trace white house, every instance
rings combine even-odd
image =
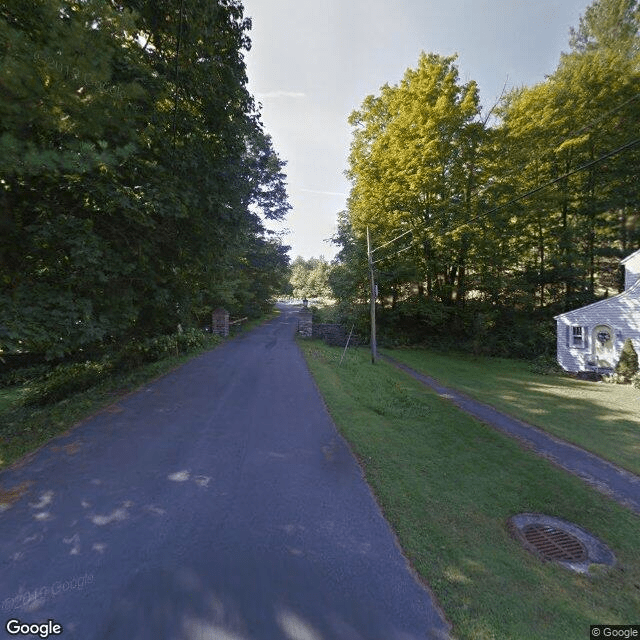
[[[635,349],[640,354],[640,249],[621,261],[625,268],[625,291],[615,296],[557,316],[557,360],[564,369],[571,372],[590,371],[600,372],[613,369],[618,362],[624,342],[629,337],[632,341]]]

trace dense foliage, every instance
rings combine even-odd
[[[366,227],[378,252],[374,254],[381,312],[381,331],[390,333],[395,339],[429,341],[440,336],[472,342],[477,350],[529,357],[554,347],[552,315],[622,290],[623,280],[618,261],[640,246],[639,205],[640,141],[637,125],[640,115],[640,6],[637,0],[595,0],[571,34],[570,51],[562,55],[556,71],[537,86],[518,88],[506,94],[489,110],[482,110],[475,82],[461,83],[455,58],[422,53],[416,68],[408,70],[399,84],[382,86],[379,95],[369,96],[349,118],[353,133],[348,173],[352,186],[346,212],[341,213],[336,239],[340,252],[330,280],[336,297],[345,308],[367,300]]]
[[[331,289],[329,285],[329,277],[331,270],[331,265],[322,256],[319,258],[311,258],[307,260],[299,256],[292,262],[290,280],[289,279],[291,294],[297,298],[326,298],[331,297]]]
[[[184,328],[204,323],[213,308],[222,305],[243,316],[261,312],[286,276],[287,248],[264,230],[262,219],[280,219],[288,210],[282,162],[276,155],[248,89],[243,54],[249,47],[249,23],[238,0],[111,0],[9,0],[0,7],[0,352],[33,351],[55,357],[175,332],[180,323]]]

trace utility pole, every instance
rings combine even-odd
[[[375,303],[376,297],[372,255],[370,241],[369,228],[367,225],[367,253],[370,276],[370,307],[371,329],[371,336],[370,340],[371,348],[371,357],[372,365],[376,363],[377,352],[376,337],[376,314]]]
[[[376,251],[389,245],[399,239],[412,232],[411,229],[407,231],[378,247],[372,250],[370,239],[369,228],[367,225],[367,254],[370,276],[370,307],[371,329],[371,358],[372,364],[376,364],[377,354],[376,331],[376,310],[375,303],[377,296],[377,287],[375,283],[373,265],[380,260],[373,261],[372,254]],[[406,247],[400,251],[410,248]]]

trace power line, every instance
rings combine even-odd
[[[561,144],[572,137],[592,127],[599,122],[608,116],[618,111],[631,102],[640,98],[640,93],[637,93],[629,99],[617,106],[603,114],[580,129],[567,135],[560,143]]]
[[[585,131],[591,129],[597,124],[612,114],[619,111],[630,103],[640,98],[640,92],[613,108],[576,130],[569,132],[553,144],[556,147],[560,146],[567,141]],[[505,177],[518,173],[522,171],[534,161],[530,160],[513,169],[507,173]],[[485,188],[485,184],[473,190],[470,194],[470,198],[478,194],[481,190]],[[536,159],[542,160],[554,151],[549,149]]]
[[[636,145],[640,143],[640,137],[615,149],[607,153],[600,157],[543,184],[499,206],[472,218],[451,230],[445,231],[445,233],[449,233],[458,229],[474,221],[496,212],[512,204],[528,197],[560,181],[588,168]]]
[[[468,225],[473,222],[483,218],[509,206],[514,203],[527,198],[562,180],[591,167],[615,155],[640,144],[640,137],[623,145],[581,166],[551,180],[494,208],[475,216],[451,229],[442,232],[448,234],[458,230]],[[419,238],[415,238],[409,245],[389,256],[387,256],[371,262],[373,264],[393,257],[409,249],[416,243]],[[410,230],[375,249],[374,251],[387,245],[410,232]]]
[[[443,233],[450,233],[456,231],[470,223],[485,217],[532,195],[562,180],[588,168],[600,162],[640,143],[640,138],[626,144],[590,162],[549,181],[534,189],[488,211],[484,212],[453,228]],[[567,134],[557,142],[555,146],[559,146],[568,140],[591,128],[612,114],[618,112],[627,105],[640,97],[640,92],[606,112],[580,128]],[[372,261],[371,265],[390,258],[411,248],[419,238],[415,238],[409,245],[389,256]],[[413,231],[409,230],[371,251],[371,254]],[[507,173],[509,175],[521,171],[529,165],[532,160]],[[482,185],[471,192],[470,197],[477,195],[487,185]],[[547,152],[537,159],[543,158],[551,152]]]
[[[387,242],[372,250],[371,249],[371,254],[388,245],[402,237],[413,231],[414,230],[410,229],[409,230],[399,235]]]
[[[403,248],[397,251],[389,256],[386,256],[373,261],[373,264],[376,264],[378,262],[392,258],[401,253],[409,249],[417,242],[418,238],[415,238],[410,244]]]

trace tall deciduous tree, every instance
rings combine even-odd
[[[58,355],[100,343],[173,330],[179,322],[192,323],[204,310],[222,303],[240,308],[250,298],[261,307],[260,288],[247,298],[257,254],[271,255],[264,268],[283,269],[284,251],[265,236],[262,218],[281,218],[287,210],[282,161],[276,156],[247,87],[243,53],[249,46],[249,22],[237,0],[208,1],[128,0],[107,3],[97,0],[9,0],[0,9],[1,66],[0,71],[0,195],[2,206],[0,253],[3,266],[0,285],[0,349],[27,348]]]
[[[445,302],[463,301],[467,289],[466,274],[469,258],[467,233],[455,231],[458,226],[473,217],[475,210],[472,194],[482,170],[477,151],[483,136],[477,87],[474,82],[461,85],[454,58],[423,54],[416,69],[409,69],[398,86],[383,86],[379,96],[368,96],[360,109],[351,115],[349,121],[354,129],[348,174],[353,184],[349,200],[349,214],[355,232],[362,235],[366,226],[371,228],[377,244],[382,244],[407,228],[413,231],[414,250],[406,256],[415,265],[415,281],[420,288],[425,284],[427,295],[435,295]]]
[[[301,257],[297,257],[293,262],[291,266],[291,273],[290,282],[292,286],[294,296],[300,298],[310,298],[327,297],[331,295],[331,291],[329,287],[329,278],[331,271],[331,266],[322,256],[318,258],[311,258],[307,260]]]
[[[630,148],[603,161],[602,157],[636,139],[637,131],[633,124],[640,115],[640,77],[637,70],[637,58],[629,54],[633,49],[631,35],[637,39],[637,30],[631,9],[636,3],[602,0],[590,6],[581,22],[581,29],[573,34],[574,51],[563,55],[556,72],[538,86],[517,91],[508,97],[503,114],[503,130],[507,137],[506,167],[511,166],[519,191],[524,192],[559,177],[558,181],[522,205],[519,217],[524,258],[535,271],[540,304],[561,299],[566,308],[594,298],[599,288],[613,286],[609,274],[614,265],[637,241],[637,232],[631,231],[628,221],[636,216],[639,192],[632,176],[638,172],[638,149]],[[626,15],[630,22],[626,26],[611,17]]]

